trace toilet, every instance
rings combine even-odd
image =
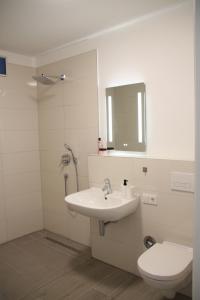
[[[168,299],[173,299],[177,291],[187,286],[191,282],[192,276],[192,271],[193,249],[189,247],[165,241],[162,243],[157,243],[155,244],[138,258],[138,269],[142,278],[143,278],[146,283],[155,288],[160,289],[161,293]]]

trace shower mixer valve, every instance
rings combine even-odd
[[[76,158],[72,149],[68,144],[64,144],[64,146],[65,150],[69,152],[70,153],[66,153],[62,155],[61,159],[61,163],[63,167],[69,165],[71,158],[72,160],[72,161],[74,165],[76,177],[76,179],[77,193],[79,190],[79,184],[78,167],[78,161],[77,156]]]
[[[67,166],[70,164],[71,159],[70,154],[66,153],[61,156],[60,166],[64,166],[62,167]]]

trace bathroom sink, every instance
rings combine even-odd
[[[131,199],[127,199],[122,197],[122,193],[118,191],[114,191],[114,192],[105,196],[103,191],[99,188],[92,187],[92,188],[66,196],[65,198],[68,208],[81,214],[90,217],[95,217],[100,220],[105,221],[117,221],[135,212],[139,202],[138,196],[135,196]]]

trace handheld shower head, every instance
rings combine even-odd
[[[65,149],[69,151],[70,153],[71,151],[72,158],[75,165],[77,165],[78,161],[76,157],[74,155],[73,151],[69,145],[68,144],[64,144]]]
[[[69,151],[73,151],[72,150],[68,144],[64,144],[65,149]]]
[[[72,159],[74,164],[76,175],[76,181],[77,187],[77,191],[79,191],[79,186],[78,171],[78,165],[77,167],[78,163],[78,160],[74,155],[73,151],[69,145],[68,144],[64,144],[65,149],[71,153]]]

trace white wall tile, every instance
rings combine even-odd
[[[10,83],[10,85],[8,88],[1,86],[0,89],[0,108],[9,109],[30,109],[37,110],[38,100],[37,102],[36,87],[29,87],[27,83],[27,87],[22,88],[18,86],[15,88],[13,87],[13,83]]]
[[[32,211],[42,211],[42,206],[41,195],[40,191],[36,192],[33,192],[29,191],[31,192],[25,194],[13,196],[14,197],[7,197],[6,200],[6,206],[7,218],[15,217],[16,213],[17,215],[22,214],[26,214],[28,215],[32,213]]]
[[[39,192],[41,191],[40,172],[38,171],[35,171],[31,172],[26,172],[13,174],[6,174],[4,177],[5,188],[5,192],[6,198],[7,198],[26,195],[26,194],[34,192]]]
[[[41,192],[40,171],[39,143],[38,130],[38,114],[37,89],[31,76],[35,74],[35,69],[30,67],[25,67],[12,64],[7,64],[8,70],[8,75],[0,81],[0,174],[0,243],[43,228],[42,215],[42,205]]]
[[[39,133],[40,139],[40,149],[41,151],[46,150],[60,150],[64,151],[64,147],[65,133],[64,129],[50,130],[43,130],[41,129]]]
[[[68,209],[67,216],[67,217],[69,225],[69,238],[83,244],[90,245],[90,220],[89,218],[82,215],[81,215],[75,213],[71,213]]]
[[[38,96],[39,94],[38,100],[38,104],[39,110],[44,109],[59,107],[62,107],[64,103],[64,89],[65,83],[64,81],[62,82],[58,82],[57,84],[49,86],[39,85],[38,86]]]
[[[44,130],[48,129],[52,130],[63,129],[64,127],[64,112],[63,107],[53,107],[55,108],[41,109],[39,111],[39,124],[40,130]]]
[[[92,127],[84,129],[81,128],[79,131],[78,142],[79,140],[79,151],[82,153],[92,154],[97,153],[97,149],[98,133],[98,126],[94,127]]]
[[[24,66],[10,63],[7,63],[7,72],[8,76],[7,77],[6,76],[4,81],[1,81],[2,83],[1,87],[3,87],[7,90],[12,89],[16,89],[17,93],[16,98],[18,94],[18,91],[25,91],[27,88],[28,90],[33,87],[32,86],[28,84],[34,82],[34,81],[32,78],[33,75],[35,75],[35,68],[29,67]],[[36,96],[36,89],[34,85],[35,94]]]
[[[38,131],[28,131],[24,130],[22,131],[0,131],[0,143],[1,147],[0,149],[1,153],[10,153],[24,151],[28,151],[39,150],[39,144]]]
[[[131,247],[129,247],[125,244],[110,240],[106,240],[106,242],[104,242],[104,237],[101,237],[97,235],[92,239],[92,256],[98,258],[98,259],[122,269],[132,273],[133,273],[134,270],[134,274],[139,275],[139,273],[137,269],[137,261],[133,258],[138,255],[138,246],[135,242]],[[136,245],[136,247],[133,246]]]
[[[22,213],[17,213],[13,216],[9,216],[7,219],[7,240],[11,240],[35,231],[41,230],[43,227],[43,215],[41,209],[39,209],[39,210]]]
[[[64,214],[57,214],[56,212],[49,210],[46,208],[44,211],[44,227],[50,231],[64,236],[68,238],[69,234],[69,225],[67,222],[67,216]]]
[[[80,190],[88,189],[89,187],[89,183],[88,176],[80,176],[79,179]]]
[[[41,170],[44,171],[49,171],[58,172],[62,171],[62,166],[60,165],[61,161],[61,157],[65,152],[66,151],[58,150],[50,150],[52,149],[48,150],[40,151],[41,163]]]
[[[24,110],[26,109],[18,110],[6,109],[2,109],[0,110],[1,128],[3,130],[38,130],[38,115],[37,110]]]
[[[64,185],[64,178],[62,174],[60,174],[53,172],[45,171],[47,172],[42,172],[42,185],[43,199],[44,209],[46,209],[57,212],[58,213],[62,213],[64,212],[62,211],[66,209],[66,205],[64,201],[65,192]]]
[[[80,129],[78,128],[76,129],[65,129],[65,143],[69,145],[70,145],[70,146],[73,150],[76,156],[78,156],[80,150],[83,150],[81,149],[80,149],[80,145],[79,141],[80,133],[79,135]]]
[[[88,107],[93,104],[96,99],[97,101],[97,89],[96,74],[93,78],[91,77],[75,80],[70,81],[65,85],[64,94],[64,105],[67,106],[72,106],[83,105]]]
[[[86,245],[90,245],[90,222],[89,218],[85,217],[73,212],[69,211],[66,206],[66,211],[61,213],[58,213],[52,210],[45,209],[45,228],[55,233],[60,234],[68,238],[78,242]]]
[[[117,162],[116,163],[116,158],[112,157],[107,157],[101,156],[100,155],[98,160],[97,161],[96,156],[89,156],[89,170],[90,168],[89,177],[89,181],[103,184],[103,181],[105,177],[113,178],[112,179],[113,184],[118,184],[118,187],[123,181],[123,179],[127,179],[132,183],[134,183],[136,177],[135,168],[135,161],[131,159],[125,158],[118,158]],[[102,169],[102,165],[103,163],[103,167]]]
[[[68,129],[87,128],[94,127],[98,128],[98,115],[97,104],[94,103],[89,106],[80,105],[74,106],[65,106],[65,128]]]
[[[2,159],[4,174],[13,173],[25,172],[32,171],[40,171],[40,164],[39,151],[31,151],[27,152],[23,152],[7,153],[2,154]]]

